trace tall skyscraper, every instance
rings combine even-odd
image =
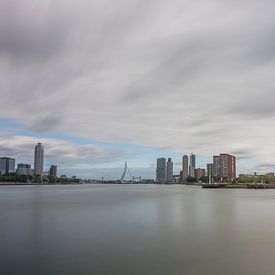
[[[190,156],[189,174],[191,177],[195,177],[196,161],[196,156],[192,154]]]
[[[186,155],[184,155],[182,159],[182,181],[185,182],[188,177],[188,156]]]
[[[37,176],[42,176],[43,172],[44,158],[44,149],[41,143],[37,143],[37,145],[35,147],[34,165],[34,175]]]
[[[166,159],[164,158],[158,158],[157,160],[156,177],[156,182],[159,183],[165,183],[166,181]]]
[[[167,164],[166,167],[166,178],[167,182],[172,182],[174,181],[173,174],[173,163],[171,159],[172,158],[168,158]]]
[[[0,170],[2,175],[8,174],[10,173],[14,173],[15,171],[15,160],[14,158],[6,157],[1,157],[0,160]]]

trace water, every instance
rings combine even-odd
[[[275,274],[275,190],[208,190],[195,187],[175,186],[132,185],[85,185],[81,186],[0,186],[0,274],[59,274],[119,274],[219,274]]]

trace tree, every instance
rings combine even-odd
[[[208,183],[209,182],[209,178],[206,176],[202,176],[199,180],[204,183]]]
[[[196,178],[189,176],[188,176],[186,180],[188,183],[192,183],[197,182]]]

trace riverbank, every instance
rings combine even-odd
[[[0,182],[0,186],[26,186],[41,185],[41,186],[46,185],[68,185],[83,184],[78,182],[62,183],[35,183],[37,182],[31,183],[15,182]]]
[[[257,183],[253,184],[204,184],[203,183],[202,188],[219,189],[219,188],[226,189],[275,189],[275,184],[270,184]]]

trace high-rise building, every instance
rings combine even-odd
[[[21,163],[17,165],[17,174],[22,175],[28,175],[28,176],[32,175],[32,171],[31,166],[30,164],[25,164]]]
[[[166,167],[166,178],[167,182],[172,182],[174,181],[173,174],[173,163],[171,159],[172,158],[168,158],[167,164]]]
[[[207,176],[211,178],[213,178],[213,164],[212,163],[208,163],[207,166]]]
[[[156,177],[156,182],[159,183],[165,183],[166,181],[166,159],[164,158],[158,158],[157,160]]]
[[[216,180],[220,180],[221,176],[221,165],[220,156],[213,156],[213,176]]]
[[[213,177],[220,181],[221,180],[227,179],[231,180],[236,178],[236,157],[229,154],[220,154],[220,156],[213,156]]]
[[[35,147],[34,165],[34,175],[37,176],[42,176],[43,174],[44,156],[44,149],[41,143],[37,143],[37,145]]]
[[[55,165],[51,165],[49,172],[49,175],[55,177],[57,176],[57,166]]]
[[[229,154],[220,154],[221,176],[222,179],[228,178],[227,179],[231,180],[236,178],[236,157]]]
[[[205,177],[205,169],[200,168],[196,168],[198,169],[195,169],[195,177],[197,181],[199,181],[201,177]]]
[[[186,155],[184,155],[182,159],[182,181],[185,182],[188,177],[188,156]]]
[[[6,157],[1,157],[0,160],[0,170],[2,175],[5,175],[10,173],[14,173],[15,171],[15,160],[14,158]]]
[[[196,161],[196,156],[192,154],[190,156],[189,174],[191,177],[195,177]]]

